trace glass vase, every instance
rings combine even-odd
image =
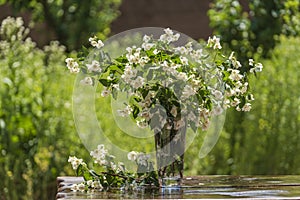
[[[182,183],[183,176],[184,162],[185,140],[186,128],[185,124],[182,120],[181,122],[176,122],[172,123],[172,125],[166,125],[159,131],[155,132],[155,145],[156,151],[157,169],[161,187],[180,187]],[[182,123],[179,126],[178,123]]]

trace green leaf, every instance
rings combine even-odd
[[[110,81],[106,79],[99,79],[99,81],[103,86],[108,87],[111,85],[111,81]]]
[[[117,62],[124,63],[128,63],[128,60],[125,55],[123,55],[115,59]]]
[[[140,111],[138,107],[134,105],[133,108],[133,118],[136,119],[137,118]]]
[[[113,72],[117,71],[121,73],[123,73],[123,67],[124,69],[123,65],[122,65],[112,64],[114,65],[110,65],[107,69],[109,69],[111,73],[112,72]]]
[[[85,181],[90,180],[94,179],[93,178],[92,174],[90,172],[86,166],[80,164],[77,169],[76,172],[77,176],[81,176],[83,177]]]

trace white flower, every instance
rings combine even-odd
[[[180,56],[180,59],[183,65],[188,65],[188,59],[186,57],[182,56]]]
[[[187,48],[183,46],[178,47],[174,48],[175,52],[182,54],[188,54],[189,52]]]
[[[214,38],[209,37],[207,45],[208,47],[212,47],[214,49],[222,49],[222,46],[220,44],[220,38],[218,38],[215,36],[212,37]]]
[[[184,100],[190,97],[191,96],[196,94],[196,92],[193,87],[189,85],[185,85],[185,86],[182,93],[182,99]]]
[[[78,190],[80,191],[84,191],[85,190],[85,186],[84,183],[80,183],[76,186],[78,186]]]
[[[91,187],[91,186],[93,182],[93,180],[90,180],[86,181],[87,186],[90,187]]]
[[[231,106],[235,107],[236,106],[240,104],[241,102],[239,101],[241,100],[235,97],[233,101],[231,102]]]
[[[190,52],[190,54],[191,58],[195,60],[196,62],[201,63],[202,63],[201,58],[205,55],[203,53],[203,49],[196,49],[198,50],[194,50]]]
[[[138,152],[134,151],[132,151],[128,153],[127,156],[128,160],[132,161],[136,161],[137,160]]]
[[[150,113],[148,109],[145,109],[138,115],[148,121],[150,120]]]
[[[106,96],[110,95],[111,91],[110,93],[110,89],[109,91],[106,87],[103,87],[103,89],[101,93],[102,98],[103,97],[108,97]]]
[[[151,39],[152,38],[147,35],[144,35],[143,40],[145,43],[148,43]]]
[[[242,112],[243,111],[247,112],[251,110],[251,104],[250,103],[246,103],[242,108]]]
[[[186,81],[188,80],[188,77],[186,73],[184,72],[180,72],[177,74],[177,78],[181,80]]]
[[[253,59],[249,59],[249,65],[252,66],[254,65],[254,60]]]
[[[124,74],[121,75],[121,77],[126,83],[130,83],[132,80],[130,79],[136,77],[137,74],[137,70],[136,69],[132,69],[132,66],[130,64],[126,64],[124,71]]]
[[[104,46],[104,42],[103,44],[102,40],[97,40],[97,39],[96,35],[95,37],[90,37],[89,40],[90,44],[94,47],[98,48],[99,49],[103,47]]]
[[[102,166],[103,165],[107,165],[106,156],[108,156],[108,152],[105,148],[103,144],[97,146],[97,150],[96,148],[95,150],[90,152],[90,155],[94,158],[94,162],[97,163]]]
[[[223,97],[222,91],[221,93],[219,90],[213,90],[212,93],[217,100],[221,100]]]
[[[90,77],[85,77],[84,79],[80,81],[81,84],[88,85],[93,85],[93,79]]]
[[[238,68],[242,67],[241,63],[233,56],[234,54],[234,52],[232,52],[229,57],[229,59],[232,63],[233,66],[235,66],[233,67],[237,69]]]
[[[257,72],[261,72],[263,68],[263,65],[261,63],[257,63],[256,65],[255,63],[255,71]]]
[[[150,160],[150,155],[147,155],[143,153],[138,153],[137,155],[137,159],[136,160],[139,165],[142,165],[147,166],[148,162],[149,158]]]
[[[174,36],[173,34],[172,41],[177,41],[179,39],[180,35],[179,33],[176,33]]]
[[[143,43],[142,46],[143,49],[147,51],[149,50],[154,46],[156,45],[152,43]]]
[[[66,58],[65,60],[67,67],[70,71],[72,73],[79,73],[80,71],[79,64],[72,58]]]
[[[78,191],[84,192],[83,191],[85,190],[85,186],[84,183],[79,183],[81,184],[73,184],[70,189],[75,192]]]
[[[253,94],[249,94],[247,97],[248,102],[249,101],[253,101],[254,99],[254,98]]]
[[[135,49],[134,53],[133,51],[130,53],[126,54],[126,58],[127,58],[130,64],[138,64],[140,57],[140,51],[139,49]]]
[[[136,89],[140,88],[144,85],[145,81],[146,80],[142,77],[140,76],[139,75],[136,79],[131,82],[132,87]]]
[[[161,52],[157,49],[154,49],[153,53],[156,55]]]
[[[117,170],[117,166],[114,162],[110,162],[110,166],[112,169],[112,170],[116,171]]]
[[[201,129],[204,131],[208,130],[208,129],[210,125],[210,121],[208,120],[207,120],[203,122],[202,125]]]
[[[69,156],[68,161],[69,162],[71,163],[73,169],[76,170],[78,170],[76,169],[80,166],[79,165],[85,164],[83,161],[83,159],[78,159],[77,157],[73,156]]]
[[[126,117],[130,115],[133,110],[130,106],[131,105],[127,105],[125,109],[123,110],[117,110],[118,114],[122,117]]]
[[[199,108],[200,116],[200,118],[202,118],[206,120],[207,119],[210,117],[210,111],[209,110],[205,108],[203,109]]]
[[[120,90],[119,84],[113,84],[112,87],[113,88],[117,89],[115,90]]]
[[[213,114],[217,116],[218,115],[222,114],[223,110],[221,106],[220,105],[216,106],[213,110]]]
[[[148,123],[144,120],[140,120],[142,121],[137,121],[137,126],[141,128],[143,128],[143,129],[148,127]]]
[[[261,72],[263,68],[263,65],[260,63],[258,63],[253,66],[255,67],[250,69],[250,73],[259,72]]]
[[[168,78],[163,80],[162,79],[162,84],[164,87],[168,87],[175,81],[171,78]]]
[[[233,69],[229,71],[231,71],[231,73],[229,77],[231,80],[238,81],[242,79],[243,77],[240,73],[240,71],[235,69],[236,70]]]
[[[89,72],[101,72],[102,70],[100,67],[100,63],[98,61],[94,60],[90,63],[92,64],[86,64],[86,66]]]
[[[92,188],[94,189],[98,189],[102,190],[103,188],[103,187],[99,181],[93,181],[91,185]]]
[[[123,162],[118,162],[118,167],[120,171],[125,172],[126,168],[125,170],[125,166]]]
[[[180,35],[179,33],[173,34],[173,31],[169,28],[165,29],[164,30],[165,34],[162,34],[159,39],[159,41],[165,42],[165,43],[169,44],[169,43],[177,41],[179,39]]]
[[[247,92],[248,88],[248,82],[245,82],[243,86],[240,90],[241,94],[243,94]]]
[[[129,47],[127,47],[126,50],[128,53],[128,54],[132,54],[134,47],[133,48]]]
[[[167,29],[164,29],[164,32],[168,35],[173,35],[173,31],[169,28],[165,28]]]
[[[150,58],[145,56],[144,56],[140,58],[139,63],[142,67],[143,66],[149,62],[150,60]]]

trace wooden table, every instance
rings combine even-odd
[[[142,189],[137,191],[122,192],[122,191],[116,189],[116,190],[101,192],[90,191],[86,192],[74,192],[70,190],[70,186],[75,183],[79,183],[83,181],[82,177],[57,177],[58,188],[57,199],[61,200],[64,199],[121,199],[181,199],[265,199],[300,199],[300,176],[194,176],[192,177],[185,177],[181,188]]]

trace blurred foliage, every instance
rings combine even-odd
[[[236,52],[240,57],[238,58],[247,63],[249,58],[252,58],[258,55],[265,57],[267,57],[269,53],[276,45],[276,36],[281,34],[292,35],[299,35],[299,30],[300,16],[299,12],[300,8],[300,4],[298,0],[272,0],[268,1],[254,0],[250,0],[248,4],[243,7],[238,0],[216,0],[211,5],[211,9],[207,12],[210,19],[210,25],[213,29],[215,34],[221,36],[221,40],[228,45],[224,47]]]
[[[244,120],[241,125],[244,131],[235,136],[241,138],[245,141],[234,147],[235,155],[234,162],[236,175],[241,173],[248,174],[300,174],[300,160],[299,156],[300,150],[299,142],[300,136],[300,104],[299,91],[298,87],[300,83],[300,70],[299,72],[300,60],[298,55],[300,48],[300,38],[288,38],[284,36],[280,36],[279,40],[280,44],[273,50],[270,59],[264,61],[265,68],[263,74],[256,79],[252,79],[254,95],[256,99],[251,112],[246,115]],[[233,124],[237,121],[232,121],[229,115],[228,120],[228,124]]]
[[[278,39],[279,43],[272,52],[269,59],[262,60],[264,64],[265,68],[259,77],[251,79],[250,82],[255,99],[252,110],[248,113],[244,114],[243,120],[239,119],[240,114],[233,110],[228,110],[227,113],[224,130],[218,142],[212,151],[204,159],[198,159],[199,145],[203,140],[199,137],[196,139],[186,154],[186,161],[187,173],[198,174],[226,174],[241,175],[245,174],[256,175],[277,175],[300,174],[300,147],[299,143],[300,139],[300,100],[299,96],[300,74],[299,68],[300,64],[299,52],[300,50],[300,37],[294,37],[280,36]]]
[[[300,81],[300,60],[298,57],[300,50],[300,37],[295,37],[279,36],[279,43],[270,54],[270,58],[263,60],[265,68],[261,74],[256,78],[251,79],[250,82],[255,99],[252,110],[248,113],[244,114],[243,119],[239,119],[240,114],[233,110],[228,110],[225,123],[225,127],[214,149],[203,159],[198,159],[199,144],[202,144],[203,136],[199,135],[193,143],[186,153],[186,169],[185,174],[228,174],[239,175],[243,174],[256,175],[277,175],[300,174],[300,147],[299,143],[300,139],[300,91],[299,87]]]
[[[2,22],[0,33],[0,105],[0,179],[2,180],[0,184],[0,199],[54,199],[56,191],[56,177],[60,175],[72,173],[67,164],[67,159],[69,154],[81,154],[83,148],[80,144],[80,140],[76,137],[72,115],[71,106],[71,100],[72,84],[68,84],[75,79],[64,72],[65,47],[61,46],[58,42],[52,42],[42,50],[37,48],[27,35],[29,31],[23,27],[23,23],[22,19],[8,18]]]
[[[89,37],[93,34],[97,35],[100,39],[104,39],[110,32],[110,24],[119,14],[118,10],[121,0],[87,0],[83,1],[79,0],[43,0],[39,1],[33,0],[0,0],[0,5],[7,3],[13,7],[16,13],[23,11],[29,11],[32,15],[34,21],[43,21],[55,32],[57,40],[58,40],[70,50],[79,49],[82,45],[87,43]]]
[[[261,57],[269,60],[263,61],[265,68],[262,74],[253,84],[256,88],[252,88],[256,97],[254,110],[248,114],[231,111],[227,113],[227,121],[224,128],[229,135],[224,143],[230,145],[228,156],[223,162],[227,162],[229,166],[225,171],[229,174],[294,174],[299,170],[294,162],[299,151],[299,147],[288,141],[288,138],[295,138],[299,137],[299,132],[291,124],[290,131],[287,127],[291,121],[299,120],[299,98],[296,93],[290,92],[297,87],[297,81],[299,77],[297,74],[299,63],[297,52],[297,44],[299,44],[299,39],[295,38],[286,38],[282,35],[291,36],[299,36],[300,8],[300,4],[298,0],[274,0],[268,1],[252,0],[244,7],[236,0],[215,0],[208,13],[210,20],[210,25],[214,29],[214,33],[221,36],[221,38],[226,44],[224,48],[237,52],[238,58],[246,63],[249,58],[257,58]],[[284,101],[292,102],[289,108],[284,105]],[[217,173],[215,168],[211,173]]]
[[[295,36],[299,34],[300,32],[300,11],[299,13],[300,7],[300,1],[298,0],[290,0],[284,2],[284,8],[281,13],[283,17],[284,24],[283,25],[283,33],[287,35],[291,35]]]
[[[251,26],[251,24],[248,18],[248,13],[244,12],[242,7],[238,1],[226,0],[217,0],[213,5],[212,3],[212,8],[208,12],[210,20],[210,26],[214,29],[214,33],[221,37],[222,44],[225,43],[225,49],[228,48],[233,51],[237,52],[238,59],[243,62],[248,61],[247,57],[252,57],[253,49],[249,40],[253,37],[253,33],[249,31]],[[239,58],[239,55],[246,55],[242,58]]]

